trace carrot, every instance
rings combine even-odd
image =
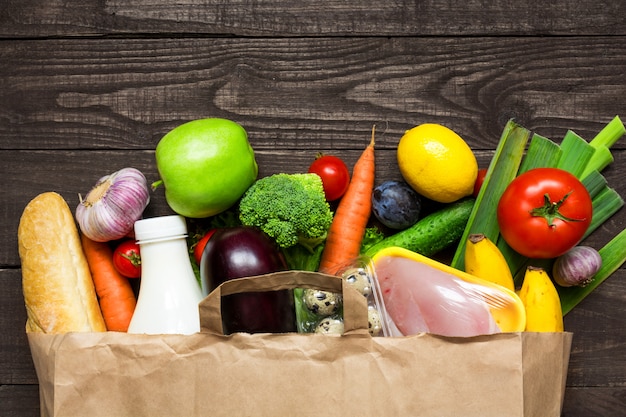
[[[375,126],[373,126],[371,140],[354,166],[352,177],[348,189],[340,201],[330,227],[318,270],[330,274],[336,274],[341,267],[345,267],[359,256],[362,241],[371,212],[372,205],[371,198],[374,185],[375,171],[374,148]]]
[[[113,252],[108,243],[93,241],[81,233],[81,239],[83,250],[87,259],[105,323],[108,331],[127,332],[136,304],[136,298],[128,279],[117,272],[113,263]]]

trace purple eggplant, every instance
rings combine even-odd
[[[203,288],[206,293],[211,292],[225,281],[237,278],[260,275],[287,270],[287,265],[281,252],[273,240],[258,228],[242,226],[216,230],[207,243],[202,256],[200,271]],[[236,332],[259,333],[281,333],[297,331],[293,292],[289,290],[234,294],[222,297],[221,304],[224,335]]]

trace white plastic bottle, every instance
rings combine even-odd
[[[198,303],[204,298],[191,265],[186,242],[187,230],[184,216],[172,215],[138,220],[134,225],[135,237],[139,243],[142,265],[141,284],[135,310],[128,329],[128,333],[163,334],[191,334],[200,331]]]

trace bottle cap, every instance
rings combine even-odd
[[[168,216],[164,216],[137,220],[134,224],[135,239],[138,241],[157,240],[175,237],[185,237],[187,234],[187,228],[185,218],[179,215],[170,215]]]

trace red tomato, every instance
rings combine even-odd
[[[583,184],[574,176],[566,171],[555,168],[538,168],[530,170],[514,179],[505,190],[498,204],[497,211],[497,218],[502,236],[515,251],[529,258],[552,258],[562,255],[577,244],[582,238],[591,222],[592,214],[592,202],[589,194]]]
[[[486,167],[478,170],[478,172],[476,180],[474,186],[473,194],[471,194],[475,197],[477,197],[479,193],[485,178],[487,171]]]
[[[348,188],[350,180],[350,173],[345,163],[338,157],[330,155],[321,155],[316,158],[309,167],[308,172],[317,174],[321,177],[327,201],[334,201],[342,197]]]
[[[205,247],[209,239],[215,231],[215,229],[210,229],[212,230],[207,231],[203,237],[197,242],[193,249],[193,255],[199,267],[201,261],[202,255]]]
[[[115,269],[122,275],[128,278],[139,278],[141,275],[141,264],[140,249],[135,240],[129,239],[121,242],[115,249],[113,253],[113,261]]]

